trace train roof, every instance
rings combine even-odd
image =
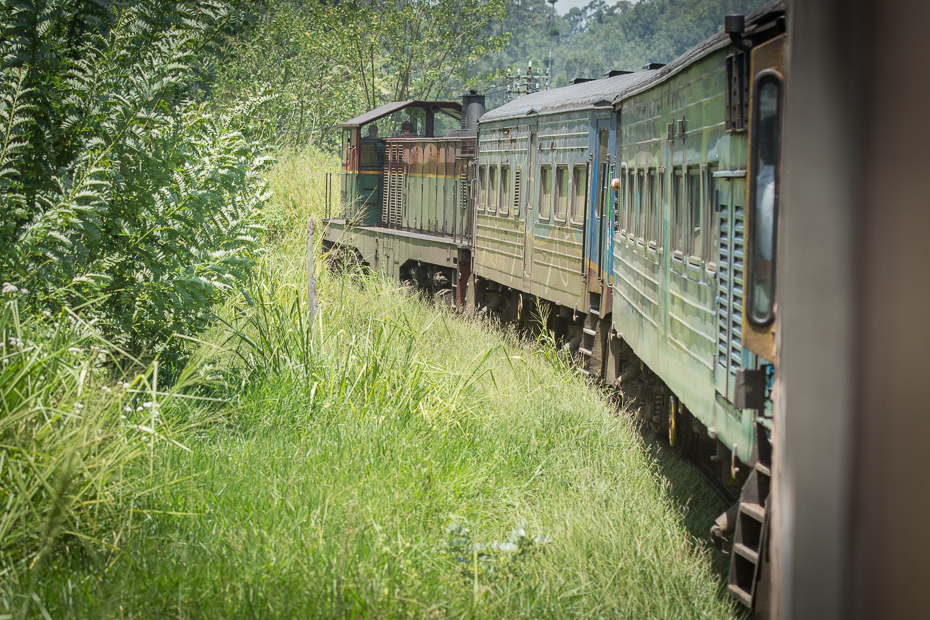
[[[549,114],[573,110],[585,109],[598,106],[611,106],[620,92],[626,91],[655,74],[657,70],[648,70],[635,73],[626,74],[538,92],[526,95],[487,112],[482,116],[479,122],[483,122],[526,116],[532,114]]]
[[[386,116],[404,108],[414,106],[418,107],[429,106],[436,106],[444,108],[452,108],[461,111],[461,102],[439,101],[411,100],[387,103],[370,111],[338,124],[339,127],[346,128],[357,127]]]

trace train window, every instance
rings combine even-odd
[[[487,191],[487,166],[478,166],[478,196],[476,202],[478,211],[485,211],[485,206]]]
[[[500,215],[505,216],[507,215],[511,198],[510,187],[510,170],[509,166],[501,166],[500,173],[500,186],[499,209]]]
[[[343,161],[343,166],[347,171],[351,166],[351,130],[344,130],[343,133],[342,145]]]
[[[775,267],[776,236],[778,212],[781,121],[781,81],[775,73],[762,73],[756,80],[753,97],[751,170],[749,252],[748,318],[753,324],[763,325],[772,321],[775,295]]]
[[[588,171],[586,165],[575,165],[573,169],[571,207],[571,220],[575,223],[583,223],[584,219],[584,211],[587,200]]]
[[[540,168],[539,218],[540,221],[548,221],[550,218],[552,191],[552,183],[551,166],[547,165],[542,165]]]
[[[636,207],[635,220],[633,228],[633,232],[639,243],[643,243],[643,235],[645,219],[645,171],[639,171],[636,176],[637,183],[636,192]]]
[[[656,234],[656,171],[653,169],[647,171],[645,177],[645,195],[644,218],[643,242],[655,250]]]
[[[568,168],[564,165],[556,166],[555,190],[556,194],[555,199],[555,219],[561,222],[565,221],[568,208],[569,192]]]
[[[610,158],[608,152],[608,130],[602,129],[599,134],[598,160],[599,164],[598,176],[597,199],[598,217],[602,219],[606,213],[606,206],[608,199],[608,194],[612,194],[609,189],[609,180]]]
[[[666,180],[666,174],[665,167],[661,167],[658,172],[657,190],[656,227],[656,242],[658,251],[663,251],[665,247],[664,241],[665,223],[665,202]]]
[[[489,166],[488,179],[488,197],[486,207],[489,214],[495,212],[498,201],[499,190],[497,173],[498,169],[496,165]]]
[[[714,174],[717,170],[717,166],[707,166],[705,177],[706,200],[705,202],[707,206],[706,211],[707,215],[705,219],[706,224],[705,228],[706,232],[706,246],[705,253],[707,270],[716,271],[717,266],[715,258],[717,255],[719,240],[719,218],[718,216],[719,204],[716,181]]]
[[[670,197],[671,218],[670,227],[670,240],[673,257],[681,260],[684,254],[684,242],[685,238],[683,233],[685,222],[685,213],[682,198],[683,172],[680,167],[675,167],[671,176]]]
[[[623,190],[624,202],[624,219],[623,230],[628,236],[632,233],[634,222],[634,183],[635,173],[627,168],[624,180]]]
[[[458,130],[461,129],[461,112],[452,108],[441,108],[437,106],[433,106],[432,110],[433,114],[433,137],[445,137]]]
[[[688,196],[688,212],[687,216],[688,246],[691,263],[700,264],[702,257],[703,243],[702,239],[703,227],[702,201],[701,170],[699,165],[688,168],[687,186]]]

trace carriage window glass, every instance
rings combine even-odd
[[[656,220],[656,237],[657,249],[660,251],[664,250],[665,246],[664,236],[665,232],[665,228],[666,206],[665,202],[666,190],[666,174],[663,167],[659,172],[657,178],[657,197]]]
[[[688,199],[688,248],[692,259],[697,262],[701,261],[703,246],[702,238],[703,228],[702,199],[701,174],[700,166],[689,167],[687,183]]]
[[[343,133],[342,145],[343,161],[343,165],[347,170],[350,166],[351,162],[351,149],[351,130],[344,130]]]
[[[642,241],[645,219],[645,172],[641,171],[636,176],[637,181],[636,196],[636,207],[635,224],[633,230],[636,237],[640,242]]]
[[[645,184],[645,190],[646,194],[645,203],[645,220],[644,241],[654,248],[656,239],[656,170],[649,170],[646,175]]]
[[[627,169],[623,183],[623,192],[625,208],[624,213],[624,221],[623,228],[626,233],[630,234],[633,228],[634,216],[634,172]]]
[[[507,215],[511,198],[510,177],[510,168],[507,166],[502,166],[500,172],[500,187],[499,210],[500,215],[505,216]]]
[[[706,236],[707,242],[705,254],[707,268],[712,271],[716,271],[716,259],[719,242],[719,201],[717,191],[717,182],[714,174],[717,170],[717,166],[708,166],[705,177],[706,197]]]
[[[683,174],[681,168],[675,168],[671,177],[670,196],[671,215],[670,230],[670,234],[671,250],[676,258],[682,258],[684,251],[684,238],[683,229],[685,222],[682,196]]]
[[[433,112],[433,137],[445,137],[449,136],[451,132],[461,129],[461,111],[450,108],[441,108],[434,105]]]
[[[555,187],[556,195],[555,201],[556,205],[555,216],[556,220],[564,222],[566,218],[569,196],[568,170],[567,166],[559,165],[556,169]]]
[[[487,166],[480,166],[478,169],[478,190],[479,194],[476,202],[479,211],[484,211],[484,206],[486,199],[487,190],[486,179],[486,174]]]
[[[489,167],[489,175],[487,209],[488,213],[494,213],[498,200],[498,190],[499,188],[498,183],[497,168],[496,164]]]
[[[584,209],[587,199],[587,166],[583,165],[573,167],[571,210],[571,218],[573,222],[580,223],[584,222]]]
[[[765,324],[772,320],[775,295],[775,239],[777,222],[781,124],[781,80],[773,74],[763,74],[757,81],[753,103],[752,128],[752,170],[750,198],[750,249],[751,255],[749,275],[749,320],[756,324]]]
[[[552,189],[551,166],[545,165],[540,167],[540,183],[539,206],[539,219],[542,221],[548,221],[550,218]]]
[[[598,160],[599,164],[597,189],[598,193],[598,217],[603,218],[606,212],[606,205],[608,200],[609,188],[609,181],[608,177],[609,171],[608,138],[608,133],[606,129],[599,132],[599,143]]]

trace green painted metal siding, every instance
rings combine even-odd
[[[740,456],[748,460],[752,437],[751,411],[737,411],[726,401],[733,396],[727,393],[729,367],[717,370],[720,347],[725,349],[724,360],[742,351],[733,348],[739,335],[732,319],[742,310],[731,292],[742,283],[732,278],[733,256],[730,246],[722,255],[720,242],[714,242],[713,230],[724,226],[723,237],[732,232],[732,212],[743,199],[734,197],[734,186],[743,181],[738,177],[746,168],[746,133],[725,132],[726,49],[709,55],[652,88],[622,101],[619,107],[618,174],[623,181],[618,197],[618,219],[614,235],[613,324],[642,360],[664,380],[685,405],[729,447],[737,445]],[[637,195],[651,172],[655,174],[656,225],[648,227]],[[691,196],[700,196],[700,243],[695,232]],[[717,271],[727,279],[727,289],[722,293]],[[680,210],[674,209],[675,195],[680,198]]]

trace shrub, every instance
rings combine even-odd
[[[167,361],[177,360],[182,348],[174,334],[192,335],[208,324],[213,304],[247,277],[257,251],[255,217],[268,196],[260,172],[267,160],[261,136],[250,122],[264,98],[251,99],[214,113],[194,99],[210,81],[213,46],[244,17],[236,2],[216,1],[100,3],[45,0],[4,1],[0,6],[0,272],[5,280],[30,291],[28,308],[79,308],[96,319],[106,336],[135,355],[161,353]]]

